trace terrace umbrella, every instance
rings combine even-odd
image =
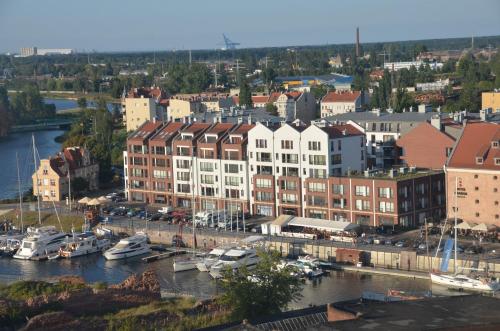
[[[488,232],[494,230],[496,227],[493,225],[487,225],[484,223],[480,223],[472,228],[472,231],[484,232]]]
[[[87,197],[85,197],[79,200],[78,201],[79,204],[88,204],[91,199]]]
[[[102,196],[96,199],[102,204],[106,204],[110,202],[109,199],[108,199],[104,196]]]
[[[472,229],[472,227],[468,222],[464,221],[463,222],[457,225],[456,228],[457,229],[464,230],[468,230]]]
[[[95,198],[91,200],[86,204],[89,206],[98,206],[102,203],[96,198]]]

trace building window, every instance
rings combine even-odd
[[[483,164],[483,157],[476,157],[476,164],[480,165]]]
[[[355,186],[355,195],[358,196],[365,196],[363,197],[369,196],[370,192],[370,190],[368,186]]]
[[[291,140],[281,140],[281,148],[284,149],[293,149],[293,141]]]
[[[479,200],[477,198],[475,201],[476,204],[479,204]]]
[[[475,191],[478,191],[479,189],[479,187],[475,187]]]
[[[256,139],[256,148],[267,148],[267,140],[263,139]]]
[[[50,184],[51,186],[55,186],[55,180],[54,179],[50,179]]]
[[[477,173],[476,175],[475,173],[474,178],[477,179],[478,177]]]
[[[495,193],[499,191],[497,190],[499,189],[495,188],[493,190]]]
[[[332,189],[334,194],[338,194],[342,195],[344,192],[344,188],[342,184],[333,184],[333,188]]]
[[[320,142],[316,141],[310,141],[309,143],[308,141],[308,146],[309,150],[316,151],[317,151],[321,150],[321,146]]]
[[[320,183],[310,182],[312,183],[308,183],[308,188],[310,192],[326,192],[326,184],[324,183]]]
[[[480,215],[480,213],[476,212],[475,215],[477,217],[481,216]]]
[[[499,202],[497,201],[495,201],[495,205],[498,206],[499,204]]]
[[[494,177],[493,175],[493,179],[496,180],[499,178],[495,175]]]

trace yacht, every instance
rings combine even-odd
[[[135,256],[146,254],[152,252],[149,243],[149,239],[147,235],[143,233],[137,233],[136,235],[126,238],[122,239],[113,247],[105,251],[103,255],[108,260],[113,260],[122,259]]]
[[[43,226],[45,227],[33,228],[28,228],[27,235],[22,241],[19,250],[14,254],[13,258],[27,260],[32,259],[39,260],[48,258],[49,255],[59,252],[60,248],[65,246],[66,242],[66,233],[58,231],[54,226]]]
[[[221,278],[222,274],[225,269],[232,269],[233,271],[237,270],[241,267],[245,266],[250,269],[256,266],[260,259],[257,255],[256,250],[252,248],[233,248],[228,251],[221,256],[218,261],[211,266],[210,271],[210,275],[214,278]]]
[[[214,248],[213,250],[208,253],[208,255],[199,262],[196,265],[199,271],[205,272],[209,272],[212,265],[219,261],[219,258],[229,250],[228,248]]]
[[[96,235],[91,232],[86,232],[78,234],[74,234],[68,241],[65,247],[60,250],[60,256],[66,258],[71,258],[90,254],[106,250],[110,248],[111,244],[109,239],[97,239]]]
[[[17,251],[20,247],[21,246],[22,238],[18,239],[12,238],[8,238],[0,247],[0,255],[8,257],[12,257]]]
[[[183,257],[174,259],[173,266],[174,272],[179,272],[184,271],[193,270],[197,268],[197,264],[203,261],[203,257],[201,256],[189,256],[187,257]]]
[[[467,291],[488,292],[495,292],[500,290],[500,283],[496,280],[490,278],[480,277],[473,277],[460,274],[452,275],[441,274],[431,273],[431,279],[432,283],[440,285],[459,290]]]

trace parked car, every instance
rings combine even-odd
[[[107,199],[112,200],[119,195],[115,192],[113,192],[106,195],[106,197]]]
[[[386,241],[382,238],[376,238],[373,240],[373,244],[379,245],[383,245],[385,242]]]
[[[109,214],[113,211],[114,207],[110,206],[107,206],[103,208],[102,211],[105,214]]]
[[[152,214],[149,220],[152,221],[159,221],[162,216],[162,214],[160,213],[156,213]]]
[[[386,239],[385,241],[385,245],[392,246],[393,244],[393,240],[391,239]]]
[[[397,242],[396,241],[395,247],[404,248],[402,247],[407,247],[408,245],[408,244],[405,240],[401,240]]]
[[[465,251],[466,254],[478,254],[482,252],[483,250],[484,249],[480,246],[471,246],[465,249]]]

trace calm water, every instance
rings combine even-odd
[[[166,259],[146,264],[139,257],[120,261],[107,261],[99,254],[69,260],[43,261],[26,261],[7,258],[0,258],[0,283],[6,283],[23,279],[41,279],[64,275],[80,275],[89,282],[104,281],[111,284],[120,282],[133,273],[139,273],[151,267],[158,275],[162,289],[176,293],[186,293],[201,297],[213,296],[220,289],[209,275],[196,270],[174,274],[172,264],[172,259]],[[422,293],[429,290],[429,281],[394,277],[343,272],[333,272],[329,275],[313,281],[307,281],[304,287],[302,300],[292,304],[289,308],[302,308],[312,304],[316,305],[345,300],[359,298],[363,291],[372,291],[382,293],[386,293],[388,289],[404,290]],[[440,294],[450,294],[445,291]]]
[[[21,181],[21,190],[24,192],[33,186],[31,178],[34,170],[34,166],[32,146],[32,138],[31,133],[26,132],[22,133],[12,133],[8,137],[0,138],[0,199],[12,198],[17,196],[18,192],[18,185],[16,161],[16,152],[18,153],[19,161],[19,166]],[[62,130],[53,130],[51,131],[38,131],[34,132],[36,144],[40,158],[45,158],[56,153],[60,150],[60,144],[55,142],[54,138],[62,134]]]
[[[65,99],[61,99],[45,98],[44,101],[48,104],[54,104],[56,107],[56,111],[70,109],[78,108],[77,100]],[[112,111],[115,104],[113,103],[107,103],[107,107],[109,111]],[[87,101],[88,107],[95,107],[95,103],[91,101]]]

